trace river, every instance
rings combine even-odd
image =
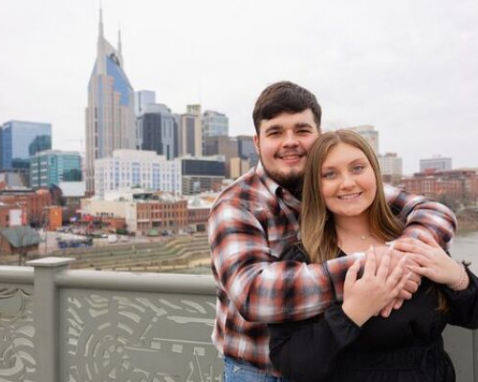
[[[471,263],[470,269],[471,268],[475,274],[478,274],[478,232],[472,232],[467,234],[458,236],[455,239],[450,248],[450,252],[453,258],[460,260],[464,260]]]

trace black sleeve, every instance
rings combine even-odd
[[[459,326],[471,329],[478,329],[478,278],[465,265],[465,268],[470,280],[468,287],[462,291],[454,291],[444,285],[440,285],[439,287],[447,300],[450,311],[450,315],[449,324]]]
[[[352,343],[356,340],[361,330],[343,311],[341,305],[336,304],[329,308],[320,319],[269,325],[270,337],[270,358],[273,364],[286,378],[295,382],[315,382],[328,381],[335,370],[341,353]]]

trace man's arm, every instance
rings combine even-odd
[[[410,237],[417,238],[419,232],[425,232],[432,235],[435,240],[445,249],[455,235],[457,223],[455,215],[449,208],[439,203],[418,195],[413,195],[399,189],[386,185],[385,188],[385,193],[390,206],[395,215],[407,225],[401,237]]]
[[[262,218],[257,210],[253,213],[243,208],[239,202],[229,199],[220,202],[214,206],[209,217],[208,228],[212,260],[218,280],[244,319],[251,321],[272,323],[288,320],[301,320],[320,314],[335,301],[335,295],[341,298],[343,279],[347,270],[359,256],[349,256],[332,260],[324,264],[307,264],[295,261],[278,261],[271,255],[265,229],[267,217]]]

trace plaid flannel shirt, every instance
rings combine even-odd
[[[270,178],[269,178],[260,163],[221,193],[212,207],[208,223],[208,234],[211,247],[212,267],[217,286],[216,318],[212,339],[218,350],[226,356],[248,362],[261,369],[275,373],[269,359],[269,338],[266,323],[303,320],[320,314],[336,300],[341,301],[345,274],[350,265],[357,259],[357,255],[334,259],[322,264],[307,264],[291,261],[278,261],[284,248],[298,240],[300,202]],[[444,206],[419,196],[411,195],[391,187],[386,187],[386,195],[393,212],[406,223],[405,236],[415,236],[419,230],[428,230],[443,246],[451,240],[457,223],[452,212]]]

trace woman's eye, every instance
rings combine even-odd
[[[336,173],[334,172],[327,172],[322,175],[323,178],[328,179],[334,179],[336,175]]]
[[[365,166],[359,165],[361,166],[354,166],[353,168],[353,172],[355,173],[359,173],[363,171],[364,167]]]

